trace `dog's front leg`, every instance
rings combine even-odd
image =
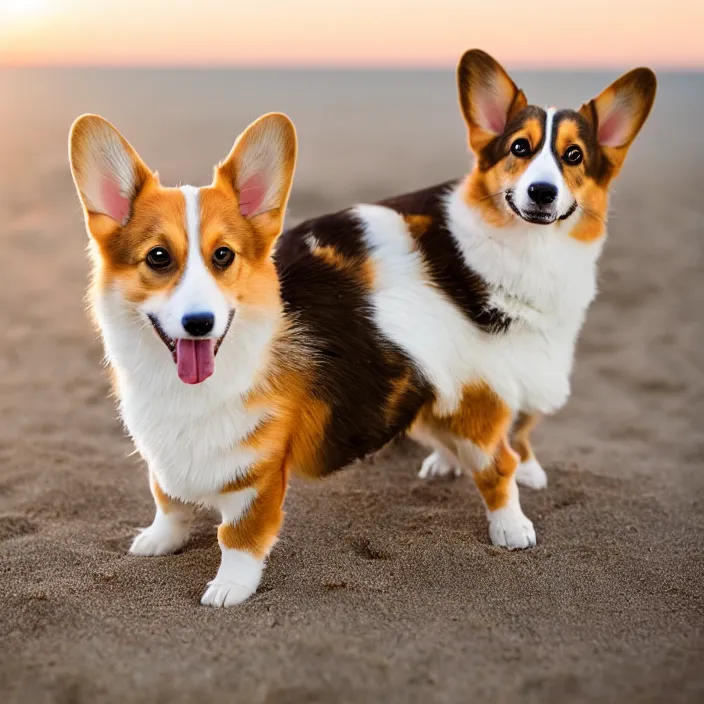
[[[201,600],[202,604],[217,607],[226,607],[240,604],[255,593],[260,581],[266,559],[277,538],[284,516],[282,506],[285,493],[285,479],[280,470],[259,479],[251,485],[243,487],[237,482],[223,490],[212,502],[220,511],[222,518],[218,531],[218,540],[221,551],[221,562],[216,577],[210,582]]]
[[[185,544],[190,534],[191,524],[194,508],[192,504],[185,503],[166,494],[160,486],[154,473],[150,471],[150,486],[156,508],[155,516],[151,525],[147,528],[142,530],[134,540],[130,548],[130,553],[143,556],[165,555],[176,551]]]

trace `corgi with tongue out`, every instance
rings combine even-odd
[[[256,590],[266,557],[278,532],[291,455],[293,423],[307,399],[305,355],[294,343],[296,322],[285,313],[272,247],[280,232],[295,168],[296,136],[292,122],[283,114],[266,114],[246,129],[223,162],[216,167],[210,186],[166,188],[114,126],[97,115],[84,115],[75,121],[68,140],[72,174],[84,211],[93,266],[90,306],[102,335],[124,422],[147,465],[156,512],[152,525],[137,536],[130,549],[134,555],[159,555],[174,552],[186,542],[194,509],[201,504],[217,508],[223,519],[218,533],[223,563],[202,597],[204,605],[225,606],[241,602]]]

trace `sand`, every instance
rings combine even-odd
[[[300,125],[301,165],[291,209],[291,222],[364,198],[380,198],[459,175],[466,162],[450,74],[248,75],[0,72],[0,430],[0,699],[5,702],[669,702],[704,701],[704,435],[702,193],[701,76],[664,76],[658,105],[618,184],[600,278],[601,290],[579,343],[571,402],[539,428],[535,445],[551,481],[546,492],[522,491],[523,510],[536,523],[538,546],[511,554],[490,546],[480,500],[469,478],[426,483],[415,477],[424,453],[406,440],[322,483],[293,482],[287,501],[287,522],[257,595],[241,608],[214,611],[197,604],[206,581],[215,574],[219,558],[213,516],[202,515],[192,539],[178,555],[139,559],[125,554],[136,528],[151,522],[152,504],[143,467],[116,419],[98,342],[84,312],[85,237],[64,154],[70,120],[84,110],[100,111],[116,122],[166,181],[203,181],[247,120],[268,109],[286,109]],[[600,76],[533,76],[524,80],[552,101],[585,99],[604,82]]]

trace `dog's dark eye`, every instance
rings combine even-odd
[[[235,256],[234,252],[229,247],[219,247],[214,253],[212,257],[213,264],[220,269],[225,269],[231,265]]]
[[[530,154],[530,143],[527,139],[523,138],[518,138],[511,146],[511,153],[518,157],[528,157]]]
[[[169,252],[163,247],[155,247],[149,251],[146,257],[146,261],[149,267],[155,270],[163,270],[171,266],[172,262],[172,258]]]
[[[568,164],[573,166],[577,165],[581,163],[583,159],[583,155],[582,151],[577,145],[572,145],[568,147],[563,155],[563,160]]]

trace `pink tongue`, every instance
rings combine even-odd
[[[214,340],[206,340],[178,339],[176,345],[176,358],[179,378],[185,383],[190,384],[201,383],[214,373]]]

